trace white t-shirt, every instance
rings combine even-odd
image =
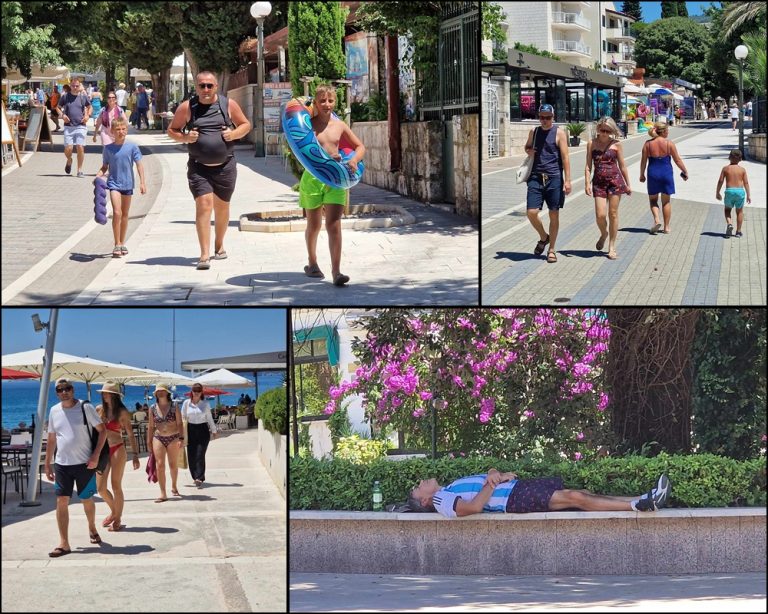
[[[115,92],[117,105],[121,107],[127,106],[128,92],[124,89],[120,88]]]
[[[738,119],[739,117],[739,109],[736,107],[734,107],[730,109],[730,113],[731,119]]]
[[[202,400],[197,404],[193,403],[191,399],[187,399],[183,402],[182,409],[182,418],[187,420],[191,424],[201,424],[208,423],[209,430],[213,433],[218,432],[213,419],[208,401]]]
[[[56,434],[56,447],[55,464],[68,466],[73,465],[86,464],[92,453],[90,430],[102,422],[93,405],[89,403],[82,404],[80,400],[71,408],[65,409],[60,402],[51,408],[48,421],[48,433]],[[81,405],[84,410],[90,428],[84,423]]]

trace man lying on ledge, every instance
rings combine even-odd
[[[636,497],[619,497],[594,494],[586,490],[563,489],[563,478],[517,479],[517,474],[510,472],[502,473],[492,468],[486,473],[461,478],[444,487],[433,478],[420,481],[418,486],[411,490],[408,503],[411,510],[417,512],[437,512],[449,518],[465,516],[482,512],[496,512],[519,513],[554,511],[574,508],[587,511],[654,511],[665,506],[671,489],[668,477],[662,473],[656,486],[647,493]]]

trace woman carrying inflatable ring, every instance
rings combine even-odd
[[[308,108],[295,99],[288,103],[283,115],[284,127],[289,145],[305,169],[300,182],[299,195],[299,205],[306,210],[307,224],[305,235],[309,264],[304,267],[305,275],[315,278],[325,277],[317,262],[316,245],[322,223],[323,211],[325,211],[325,225],[329,238],[333,283],[337,286],[344,286],[350,278],[340,272],[340,264],[342,247],[341,226],[341,217],[347,201],[347,190],[359,181],[365,147],[348,125],[335,116],[336,92],[332,86],[323,84],[317,88],[312,106]],[[308,129],[307,117],[311,126],[311,133]]]

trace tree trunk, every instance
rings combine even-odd
[[[399,111],[400,96],[399,79],[398,44],[397,36],[386,35],[387,71],[386,76],[388,108],[388,134],[390,154],[390,172],[401,170],[401,141]]]
[[[612,428],[623,449],[640,451],[646,443],[652,452],[689,452],[691,447],[690,437],[692,406],[691,393],[693,377],[691,353],[699,311],[695,309],[607,309],[611,330],[610,349],[606,366],[606,380],[610,389]]]

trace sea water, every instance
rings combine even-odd
[[[27,426],[31,426],[33,418],[37,422],[37,411],[40,389],[39,381],[34,380],[7,380],[2,382],[2,427],[8,430],[18,427],[20,422],[25,422]],[[130,412],[135,411],[137,402],[151,404],[153,400],[152,393],[154,386],[125,386],[123,401]],[[258,374],[258,389],[260,394],[283,384],[284,372],[263,372]],[[242,393],[248,394],[253,400],[255,396],[255,386],[250,388],[234,388],[230,389],[220,388],[231,394],[221,396],[221,404],[226,405],[236,405]],[[59,402],[58,396],[55,392],[55,384],[51,381],[45,412],[46,421],[51,407]],[[73,381],[75,398],[83,400],[88,398],[86,384]],[[100,384],[91,384],[91,401],[96,405],[101,402]],[[176,395],[183,400],[190,387],[177,385]],[[209,399],[212,407],[216,405],[216,396]]]

